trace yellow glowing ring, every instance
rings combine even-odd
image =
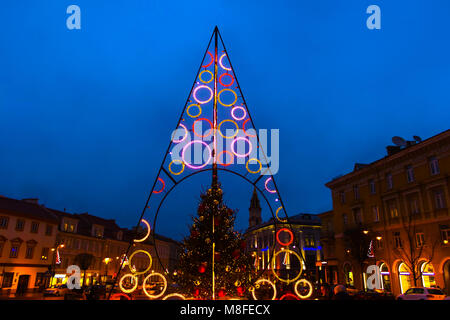
[[[134,275],[137,275],[144,274],[150,270],[152,265],[152,259],[151,254],[144,250],[136,250],[138,251],[134,251],[130,256],[128,260],[128,264],[131,271]],[[149,265],[147,269],[138,273],[132,266],[132,259],[135,254],[141,252],[145,254],[149,257]]]
[[[196,118],[201,115],[202,111],[201,106],[200,104],[192,104],[187,107],[186,112],[191,118]],[[194,106],[198,108],[198,113],[194,115],[192,115],[189,111],[191,107],[193,107]]]
[[[312,295],[313,291],[313,287],[311,283],[307,280],[305,279],[301,279],[297,281],[294,287],[294,290],[298,297],[302,299],[306,299],[310,297]],[[298,292],[298,288],[297,288],[300,283],[306,283],[309,287],[309,291],[307,295],[302,295]]]
[[[276,217],[279,221],[285,223],[283,222],[287,222],[287,219],[280,219],[278,215],[280,210],[284,208],[281,206],[276,210]]]
[[[277,252],[273,255],[272,262],[272,272],[278,280],[279,280],[288,284],[293,282],[297,280],[300,276],[303,270],[302,260],[300,256],[295,252],[289,249],[284,249]],[[300,269],[297,276],[295,278],[286,280],[287,279],[283,279],[278,276],[275,271],[276,263],[276,258],[279,253],[289,253],[295,255],[298,259],[302,267]]]
[[[254,158],[251,158],[247,161],[246,166],[246,167],[249,173],[256,174],[260,172],[262,168],[262,164],[261,163],[258,159]],[[259,169],[257,171],[253,171],[249,169],[249,163],[250,161],[254,161],[258,162],[259,165]]]
[[[182,173],[184,171],[185,167],[185,165],[183,161],[177,159],[173,159],[175,160],[172,160],[169,164],[168,168],[170,172],[174,175],[178,175]],[[172,171],[171,166],[175,163],[180,163],[182,166],[181,170],[178,172],[176,172]]]
[[[272,287],[274,291],[274,293],[271,300],[275,300],[277,293],[276,288],[274,284],[274,283],[267,279],[261,279],[257,281],[256,281],[255,285],[259,285],[259,283],[265,282],[270,284]],[[252,295],[254,299],[254,300],[258,300],[255,295],[255,290],[252,290]]]
[[[237,94],[231,89],[225,88],[227,89],[223,89],[219,92],[218,96],[218,100],[220,104],[226,107],[229,107],[233,105],[237,102]],[[234,101],[233,102],[229,104],[224,104],[221,100],[220,98],[221,94],[225,91],[229,91],[233,93],[235,97]]]
[[[165,292],[167,288],[167,282],[165,278],[162,274],[158,273],[151,273],[144,279],[142,288],[144,292],[148,297],[152,299],[156,299],[162,296]],[[159,295],[152,295],[148,293],[146,288],[145,285],[147,281],[151,276],[158,276],[162,278],[164,283],[164,288]]]
[[[212,72],[208,70],[204,70],[200,72],[199,76],[199,80],[204,83],[209,83],[213,80],[214,76]],[[211,77],[209,81],[204,81],[202,78],[202,74],[206,72],[209,73]]]
[[[176,293],[172,293],[174,294],[169,294],[162,299],[163,300],[167,300],[168,298],[175,297],[181,298],[181,300],[186,300],[184,296],[180,294]]]
[[[119,288],[123,291],[121,292],[127,293],[131,293],[136,290],[136,289],[138,285],[138,280],[137,276],[136,276],[132,274],[126,274],[120,279],[119,284]],[[122,284],[124,279],[128,277],[132,277],[135,281],[135,284],[131,289],[127,289],[123,288]]]
[[[237,124],[234,120],[229,119],[225,119],[219,123],[218,130],[219,134],[225,139],[229,139],[233,138],[238,134],[239,128]],[[224,135],[221,131],[221,125],[225,122],[230,122],[234,124],[236,128],[236,129],[233,135],[232,136],[228,136]]]
[[[151,230],[149,223],[144,219],[142,219],[141,222],[142,222],[146,225],[147,229],[147,234],[141,239],[134,240],[134,242],[142,242],[146,240],[150,234],[150,230]]]

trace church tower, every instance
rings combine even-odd
[[[261,208],[257,193],[256,188],[254,188],[250,204],[249,211],[249,227],[252,227],[256,225],[261,224],[262,221],[261,216]]]

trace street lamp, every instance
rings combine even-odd
[[[107,277],[108,268],[107,266],[108,264],[112,259],[108,257],[106,257],[103,261],[105,264],[105,279],[104,281],[106,285]]]
[[[382,236],[377,236],[376,238],[379,242],[382,238]]]

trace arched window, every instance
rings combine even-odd
[[[408,268],[404,262],[400,263],[398,268],[399,274],[399,280],[401,293],[403,293],[407,291],[411,286],[410,272]]]
[[[346,285],[350,286],[354,286],[354,279],[351,265],[349,263],[345,263],[347,264],[344,264],[344,269],[343,267],[345,280]]]
[[[434,270],[433,266],[429,263],[425,262],[423,262],[420,267],[422,282],[423,287],[436,287],[435,276]]]
[[[380,266],[380,272],[381,282],[383,290],[391,292],[391,291],[390,272],[386,264],[383,261]]]

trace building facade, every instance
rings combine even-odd
[[[426,140],[408,141],[402,146],[389,146],[387,156],[370,164],[356,164],[352,172],[330,181],[326,185],[332,192],[333,210],[320,215],[323,227],[321,237],[323,246],[324,258],[322,262],[328,283],[343,283],[350,287],[362,290],[367,289],[368,266],[377,265],[379,271],[381,290],[388,291],[396,295],[404,292],[412,286],[440,287],[450,295],[450,213],[449,209],[450,169],[450,129]]]

